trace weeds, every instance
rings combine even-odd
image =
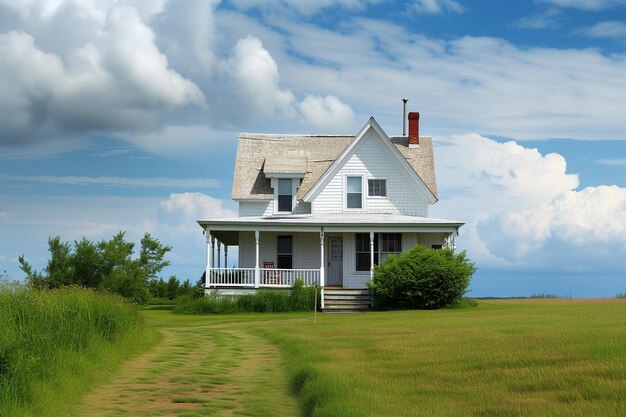
[[[69,387],[60,387],[58,383],[61,374],[67,374],[70,369],[76,368],[72,374],[78,374],[89,369],[89,359],[85,357],[96,347],[115,345],[128,335],[143,328],[142,321],[138,308],[125,301],[121,297],[107,294],[98,294],[91,290],[75,287],[53,290],[40,291],[5,281],[0,284],[0,415],[19,415],[28,410],[50,407],[41,404],[52,400],[41,393],[41,389],[69,391]],[[71,396],[67,391],[58,395]]]
[[[194,297],[181,297],[173,311],[177,313],[218,314],[225,314],[241,312],[277,312],[300,311],[310,311],[314,309],[316,293],[320,290],[315,287],[304,286],[303,282],[296,282],[290,291],[280,290],[268,290],[264,289],[252,294],[230,295],[221,295],[216,292],[200,298]],[[320,298],[318,292],[317,297],[318,303]]]

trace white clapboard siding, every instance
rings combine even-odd
[[[366,197],[364,211],[368,213],[383,213],[422,216],[426,217],[428,213],[428,203],[420,197],[396,164],[394,160],[387,152],[377,137],[370,132],[356,152],[345,164],[318,195],[313,204],[315,213],[340,213],[344,211],[344,176],[349,175],[363,175],[365,179],[363,183],[363,192],[367,196],[367,178],[387,179],[387,197],[370,197]]]

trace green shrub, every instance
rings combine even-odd
[[[173,311],[177,313],[218,314],[226,314],[240,312],[276,312],[299,311],[310,311],[314,309],[316,293],[319,308],[319,287],[305,286],[303,281],[298,280],[289,291],[285,290],[261,289],[255,293],[236,295],[221,295],[217,293],[212,293],[202,298],[187,296],[179,298]]]
[[[371,292],[374,308],[383,310],[394,309],[435,309],[445,307],[460,299],[467,290],[471,277],[477,268],[467,259],[465,251],[458,253],[448,249],[435,250],[418,245],[411,250],[403,253],[398,257],[391,255],[378,266],[374,267],[373,279],[369,284]]]

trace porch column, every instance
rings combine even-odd
[[[228,256],[228,245],[224,244],[224,267],[227,268],[228,268],[228,264],[227,260]]]
[[[221,268],[221,245],[222,245],[221,241],[217,240],[217,267],[218,269]]]
[[[370,266],[371,264],[370,272],[370,276],[373,277],[374,259],[374,232],[370,232]]]
[[[209,286],[212,263],[210,262],[212,261],[211,256],[211,241],[212,235],[211,237],[210,232],[207,228],[206,232],[206,255],[207,259],[206,259],[205,282],[205,288]]]
[[[320,292],[321,294],[320,305],[322,309],[325,307],[324,298],[325,273],[324,247],[324,231],[321,227],[320,234],[320,260],[321,258],[320,267],[320,273],[319,284],[321,288]]]
[[[319,284],[322,288],[325,284],[325,270],[324,249],[324,233],[323,228],[321,228],[320,233],[320,257],[321,261],[320,266],[320,273]]]
[[[211,236],[211,264],[214,269],[215,266],[215,242],[216,240],[214,236]]]
[[[254,284],[255,288],[259,288],[260,284],[260,280],[259,255],[259,230],[255,230],[255,244],[256,248],[255,261],[255,269]]]

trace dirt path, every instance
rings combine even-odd
[[[278,350],[265,340],[252,334],[247,326],[213,326],[204,324],[201,317],[193,319],[197,324],[161,326],[162,339],[152,350],[126,363],[109,384],[100,387],[87,396],[74,415],[80,416],[298,416],[300,412],[297,400],[288,393],[288,379]]]

